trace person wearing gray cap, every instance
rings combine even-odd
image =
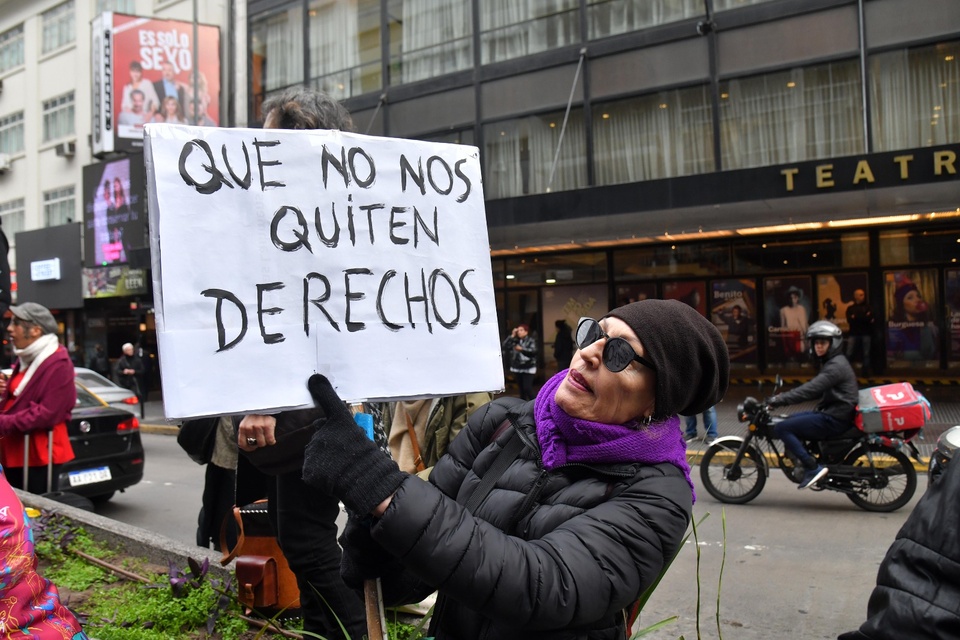
[[[65,347],[58,340],[58,324],[47,308],[33,301],[9,307],[12,317],[7,331],[17,359],[10,376],[0,379],[0,460],[6,477],[12,486],[37,492],[55,491],[60,466],[75,457],[68,437],[67,424],[77,400],[73,365]],[[53,437],[53,486],[47,488],[48,442]],[[26,434],[30,434],[28,460],[24,461],[24,442]],[[23,471],[25,464],[28,468],[28,486],[23,487]]]
[[[574,333],[578,349],[568,368],[548,379],[532,401],[501,397],[477,409],[425,481],[404,472],[362,434],[327,378],[315,373],[306,385],[325,416],[304,453],[303,480],[317,491],[343,501],[349,517],[344,533],[341,571],[349,585],[380,577],[386,604],[415,602],[434,590],[439,590],[429,633],[438,640],[558,640],[623,638],[629,626],[622,613],[656,582],[680,546],[691,517],[694,492],[679,415],[701,413],[721,400],[728,385],[729,355],[719,329],[691,307],[678,301],[649,299],[619,307],[598,320],[582,317]]]

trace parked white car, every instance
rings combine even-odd
[[[139,415],[140,411],[139,400],[136,395],[130,390],[120,386],[107,378],[90,369],[82,367],[75,367],[75,378],[87,389],[102,399],[111,406],[129,411]]]

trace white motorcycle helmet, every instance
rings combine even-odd
[[[807,331],[806,337],[809,343],[810,352],[813,352],[814,339],[827,339],[831,340],[830,353],[840,348],[843,338],[842,331],[837,325],[825,320],[819,320],[810,325]]]

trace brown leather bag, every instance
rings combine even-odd
[[[237,529],[237,545],[227,552],[226,535],[229,519],[225,519],[221,532],[221,549],[225,550],[220,562],[224,566],[236,557],[236,577],[238,585],[238,597],[245,606],[269,618],[280,612],[292,615],[299,613],[300,606],[299,591],[296,578],[289,566],[278,544],[267,514],[267,500],[261,500],[242,507],[234,506],[233,513]]]

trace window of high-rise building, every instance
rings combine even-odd
[[[75,187],[71,185],[48,191],[43,193],[43,200],[44,222],[46,227],[57,226],[73,222],[75,214]]]
[[[553,191],[562,191],[585,187],[587,181],[585,161],[586,151],[583,112],[579,107],[570,111],[564,132],[563,126],[564,116],[563,111],[488,124],[484,126],[483,170],[485,198],[489,199],[502,198]]]
[[[695,17],[703,17],[705,13],[703,0],[587,0],[588,32],[590,39],[597,39]]]
[[[97,0],[97,14],[106,11],[111,11],[123,13],[134,14],[136,7],[136,0]]]
[[[339,2],[335,0],[313,0],[309,6],[309,34],[310,76],[312,85],[337,99],[342,99],[382,89],[380,0],[359,0],[355,2]]]
[[[950,144],[960,141],[960,40],[934,45],[875,54],[870,57],[871,122],[875,151],[884,151]]]
[[[388,0],[387,12],[390,46],[390,84],[395,85],[412,82],[468,69],[473,67],[472,24],[472,0]],[[505,0],[493,4],[526,4]]]
[[[23,24],[8,30],[0,34],[0,73],[24,65],[24,53]]]
[[[20,111],[15,113],[0,117],[0,152],[5,153],[12,154],[20,152],[24,150],[24,112]]]
[[[251,83],[254,105],[254,119],[261,119],[260,106],[265,98],[286,87],[302,83],[304,78],[303,21],[303,13],[300,3],[294,3],[252,19],[250,29]]]
[[[43,101],[43,143],[70,135],[75,132],[74,104],[74,91],[67,93],[48,100]]]
[[[67,45],[75,41],[76,34],[75,23],[75,10],[73,0],[70,0],[42,13],[42,52],[46,53]]]
[[[16,234],[24,230],[25,224],[25,202],[23,198],[18,198],[4,202],[0,202],[0,226],[7,238],[11,248],[14,246]]]
[[[709,172],[714,170],[712,113],[709,90],[706,85],[667,91],[593,106],[594,160],[596,181],[599,186],[658,179]]]
[[[512,59],[580,42],[579,19],[579,0],[531,0],[527,2],[518,2],[514,0],[485,0],[480,3],[481,63],[485,64]],[[649,2],[654,0],[638,0],[638,2]]]
[[[721,11],[739,8],[746,6],[760,4],[767,2],[771,2],[773,0],[713,0],[713,5],[714,11]]]
[[[725,81],[720,83],[720,117],[722,170],[739,169],[855,154],[864,151],[860,72],[857,61],[853,59]]]

